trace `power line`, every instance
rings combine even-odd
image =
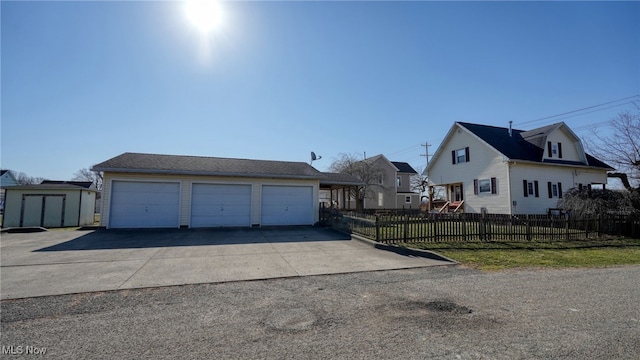
[[[587,107],[558,114],[537,119],[523,122],[518,124],[518,126],[529,124],[540,121],[554,118],[587,110],[611,104],[618,102],[635,98],[640,97],[640,93],[635,95],[631,96],[612,101],[606,102],[601,104],[589,106]],[[626,103],[613,106],[613,107],[618,106],[625,105],[632,102]],[[591,112],[606,110],[607,109],[598,109]],[[574,115],[577,116],[579,115]]]

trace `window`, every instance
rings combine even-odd
[[[383,185],[383,173],[379,172],[381,173],[378,173],[378,183],[379,185]]]
[[[551,198],[557,197],[558,198],[562,198],[562,186],[561,182],[557,183],[548,182],[547,186],[548,188],[548,197]]]
[[[399,175],[397,178],[397,187],[401,187],[402,181],[401,182],[401,178]]]
[[[489,179],[481,179],[483,180],[479,180],[479,193],[486,193],[491,192],[491,184]]]
[[[411,204],[411,196],[405,196],[405,203],[407,204]]]
[[[383,207],[384,205],[384,196],[382,192],[378,193],[378,205],[379,207]]]
[[[547,148],[548,156],[549,158],[553,157],[562,158],[562,145],[560,142],[556,143],[553,143],[549,141],[547,144]]]
[[[469,146],[464,148],[455,150],[452,151],[452,164],[462,163],[471,161],[470,160]]]
[[[479,195],[477,194],[486,193],[497,194],[497,178],[493,177],[489,179],[474,179],[474,194]]]
[[[525,197],[532,196],[539,197],[539,190],[538,181],[533,181],[533,182],[525,180],[523,180],[524,196]]]

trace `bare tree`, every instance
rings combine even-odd
[[[360,158],[356,155],[343,153],[329,166],[329,171],[337,173],[343,173],[351,175],[357,178],[363,182],[363,185],[351,188],[350,197],[356,200],[356,208],[359,212],[364,208],[364,198],[373,198],[375,194],[371,187],[379,186],[378,176],[381,170],[370,161]]]
[[[422,195],[426,194],[428,189],[428,180],[427,176],[423,175],[424,168],[418,166],[417,170],[418,174],[415,174],[410,177],[410,190],[419,192]]]
[[[11,170],[10,170],[14,176],[14,177],[19,185],[24,185],[39,184],[45,179],[41,177],[36,177],[30,176],[23,172],[18,172]]]
[[[103,175],[101,172],[93,171],[87,168],[83,168],[74,173],[72,180],[79,181],[88,181],[92,182],[94,187],[98,190],[102,190],[103,180]]]
[[[609,177],[620,179],[624,187],[630,191],[640,191],[640,107],[636,105],[636,110],[633,112],[628,111],[621,113],[609,122],[613,131],[611,135],[604,135],[595,131],[593,133],[594,141],[587,142],[588,149],[596,156],[610,165],[616,168],[616,171],[608,174]]]

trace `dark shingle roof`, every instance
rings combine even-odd
[[[40,183],[43,184],[68,184],[77,186],[89,189],[91,186],[92,188],[93,182],[89,181],[69,181],[49,180],[44,180]]]
[[[93,166],[92,170],[99,171],[149,173],[196,175],[235,176],[242,177],[300,178],[317,179],[322,178],[322,174],[317,170],[305,162],[295,162],[260,160],[240,159],[211,157],[131,153],[124,153],[111,159]]]
[[[549,133],[558,128],[561,124],[554,124],[527,131],[512,129],[512,136],[509,136],[509,132],[508,128],[459,122],[457,123],[467,129],[511,160],[522,160],[538,162],[542,162],[544,151],[544,144],[541,143]],[[610,166],[590,155],[586,154],[588,165],[590,166],[610,169]],[[575,162],[546,160],[545,162],[554,163],[561,163],[571,165],[583,165],[585,164]]]
[[[96,192],[96,189],[90,189],[85,187],[67,183],[61,183],[63,184],[58,183],[48,184],[42,183],[44,184],[36,184],[20,185],[8,187],[3,187],[4,189],[19,190],[84,190]]]
[[[397,162],[391,161],[391,162],[398,170],[398,172],[403,173],[417,174],[416,170],[411,167],[411,165],[405,162]]]

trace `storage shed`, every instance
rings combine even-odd
[[[6,192],[5,201],[5,209],[2,224],[2,228],[15,227],[33,227],[38,226],[48,228],[93,225],[96,196],[97,191],[88,187],[92,184],[90,183],[53,182],[34,185],[24,185],[5,188]]]

